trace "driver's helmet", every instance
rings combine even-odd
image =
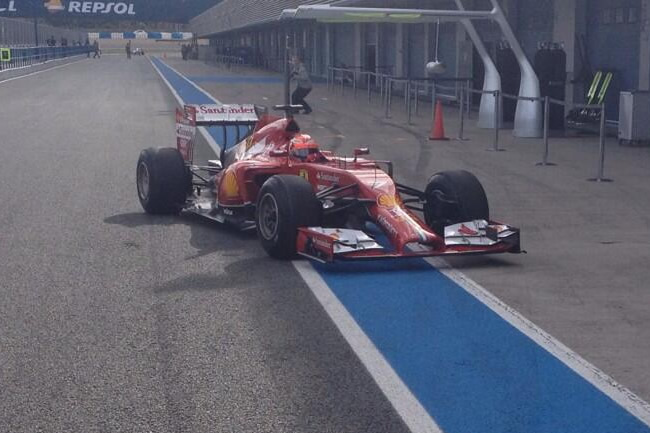
[[[304,134],[297,134],[291,141],[291,151],[293,156],[300,159],[304,161],[311,155],[320,153],[318,144],[314,141],[310,135]]]

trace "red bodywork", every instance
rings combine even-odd
[[[281,118],[265,115],[258,122],[252,134],[229,152],[235,153],[234,158],[215,178],[219,208],[234,209],[255,205],[260,188],[267,179],[276,174],[290,174],[303,177],[311,184],[316,193],[337,185],[341,187],[354,184],[358,186],[356,196],[364,202],[369,218],[383,231],[393,248],[383,249],[362,249],[335,255],[343,259],[428,256],[455,254],[480,254],[516,251],[512,243],[499,242],[493,245],[445,245],[445,239],[428,228],[421,218],[405,206],[392,178],[380,168],[380,162],[357,158],[344,158],[323,151],[317,161],[310,162],[291,156],[289,151],[290,141],[300,132],[291,132],[291,118]],[[297,252],[325,261],[334,260],[333,246],[337,237],[315,233],[308,228],[300,228],[297,242]],[[313,252],[307,252],[307,243]]]

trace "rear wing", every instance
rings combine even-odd
[[[198,105],[185,105],[185,112],[194,112],[196,126],[211,126],[234,125],[255,125],[259,119],[258,111],[261,109],[252,104],[224,104],[220,105],[214,104],[202,104]]]
[[[215,135],[222,152],[238,143],[252,132],[259,119],[260,115],[266,112],[266,108],[250,104],[189,104],[184,106],[183,110],[177,109],[176,114],[177,147],[186,162],[192,163],[193,157],[194,138],[197,127],[221,128],[221,132]]]

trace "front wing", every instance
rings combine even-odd
[[[482,220],[477,220],[445,227],[445,245],[443,249],[428,245],[416,243],[407,245],[404,251],[395,251],[382,245],[369,235],[360,230],[314,227],[308,227],[300,228],[297,239],[297,250],[298,254],[323,263],[328,263],[338,260],[353,260],[461,255],[472,255],[506,253],[520,253],[520,230],[504,224]]]

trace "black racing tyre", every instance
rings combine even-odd
[[[264,249],[271,257],[279,259],[292,259],[296,254],[296,240],[299,227],[314,226],[320,226],[322,214],[322,204],[317,198],[310,183],[301,177],[292,175],[275,175],[267,180],[263,185],[259,193],[256,208],[255,217],[258,236]]]
[[[141,204],[147,213],[154,214],[178,214],[186,201],[188,191],[191,186],[191,178],[181,154],[174,148],[148,148],[140,153],[137,165],[136,180],[138,195]]]
[[[427,225],[439,235],[444,235],[444,226],[481,219],[489,220],[489,207],[486,194],[480,182],[472,173],[462,170],[456,171],[447,171],[435,174],[430,178],[425,191],[426,199],[424,207],[424,214]]]

